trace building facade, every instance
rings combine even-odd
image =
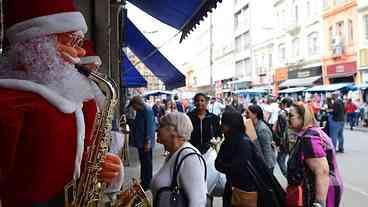
[[[322,84],[322,70],[323,32],[322,9],[322,2],[311,0],[276,0],[273,5],[276,22],[275,24],[274,51],[274,65],[274,89],[276,93],[281,89],[296,87],[306,87],[318,84]]]
[[[233,31],[233,1],[224,1],[223,3],[219,4],[217,9],[213,11],[209,18],[206,18],[190,36],[181,44],[188,52],[186,61],[182,65],[185,71],[187,80],[187,88],[193,91],[198,91],[211,94],[211,95],[222,94],[223,89],[227,89],[227,82],[231,81],[235,75],[234,54],[233,55],[234,45],[232,37]]]
[[[273,56],[274,53],[273,48],[274,48],[273,39],[269,39],[257,44],[252,47],[252,58],[254,65],[253,64],[254,70],[254,75],[252,83],[253,88],[254,87],[268,89],[272,89],[273,79],[273,70],[272,72]]]
[[[251,16],[252,0],[234,0],[233,10],[234,20],[233,40],[234,42],[234,59],[235,69],[234,80],[232,83],[234,89],[240,89],[249,88],[251,85],[253,73],[252,67],[251,56]]]
[[[326,84],[347,82],[350,83],[358,83],[360,79],[360,75],[357,70],[358,33],[357,0],[324,0],[323,3],[324,38],[325,38],[324,45],[325,47],[323,61],[323,67],[324,83]]]
[[[358,70],[360,74],[360,78],[359,82],[363,84],[368,84],[368,1],[366,0],[358,0],[358,20],[359,42],[358,61],[358,65],[359,69]]]

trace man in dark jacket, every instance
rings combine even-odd
[[[195,109],[187,114],[191,120],[193,125],[193,131],[191,135],[190,142],[195,147],[204,155],[211,146],[211,140],[214,138],[218,138],[222,136],[220,127],[219,122],[219,117],[212,113],[210,113],[207,109],[208,102],[208,98],[205,94],[199,93],[194,97],[194,103],[196,107]]]
[[[343,101],[339,98],[339,94],[340,93],[336,92],[332,94],[332,103],[329,104],[329,108],[331,112],[329,119],[329,130],[331,138],[336,149],[338,142],[338,149],[337,153],[338,152],[344,153],[344,139],[343,135],[345,116],[345,109]]]
[[[238,96],[234,96],[231,105],[236,111],[237,112],[241,114],[245,111],[244,106],[243,104],[239,103]]]
[[[283,98],[279,106],[280,110],[278,116],[278,118],[273,128],[273,137],[277,147],[278,147],[277,160],[279,166],[283,175],[286,177],[287,172],[286,163],[286,158],[288,154],[289,141],[288,140],[289,136],[288,123],[288,111],[293,101],[289,98]]]

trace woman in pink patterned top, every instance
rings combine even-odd
[[[321,206],[332,207],[338,207],[340,202],[343,188],[342,181],[337,166],[335,152],[331,139],[319,128],[317,127],[313,114],[307,106],[303,104],[293,104],[290,109],[289,118],[289,126],[298,134],[298,139],[291,152],[288,164],[288,173],[287,178],[289,186],[298,185],[302,186],[304,195],[303,200],[304,206],[309,207],[317,207]]]

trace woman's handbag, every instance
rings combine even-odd
[[[269,179],[273,182],[277,182],[277,183],[272,184],[268,184],[262,180],[260,176],[257,173],[256,169],[250,161],[247,161],[246,166],[246,168],[250,174],[254,182],[258,192],[257,199],[257,206],[260,207],[283,207],[284,205],[283,206],[284,200],[283,202],[284,197],[283,195],[284,193],[282,189],[279,185],[279,184],[272,174],[271,173]]]
[[[304,200],[304,196],[303,187],[302,185],[289,185],[288,187],[287,185],[287,190],[286,203],[287,207],[303,207]]]
[[[159,189],[154,199],[154,207],[188,207],[188,203],[189,203],[187,196],[184,190],[178,183],[178,176],[180,168],[183,163],[183,162],[187,157],[195,155],[201,160],[202,160],[205,167],[205,176],[204,178],[206,181],[207,177],[207,170],[206,163],[204,159],[201,154],[195,152],[193,148],[188,147],[184,147],[186,148],[181,149],[178,153],[175,161],[173,174],[172,181],[170,186],[166,186]],[[194,152],[189,153],[184,156],[179,161],[180,155],[185,149],[189,149],[193,150]]]
[[[232,187],[231,205],[234,207],[257,207],[257,204],[258,196],[257,192],[252,192],[244,191],[238,188],[234,187]]]

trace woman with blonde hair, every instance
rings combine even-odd
[[[287,193],[287,206],[294,207],[294,206],[321,207],[338,207],[341,199],[342,191],[342,181],[337,166],[335,152],[331,139],[317,126],[313,112],[305,104],[295,103],[290,107],[289,118],[289,125],[297,134],[297,140],[290,154],[288,165],[287,178],[288,182]]]

